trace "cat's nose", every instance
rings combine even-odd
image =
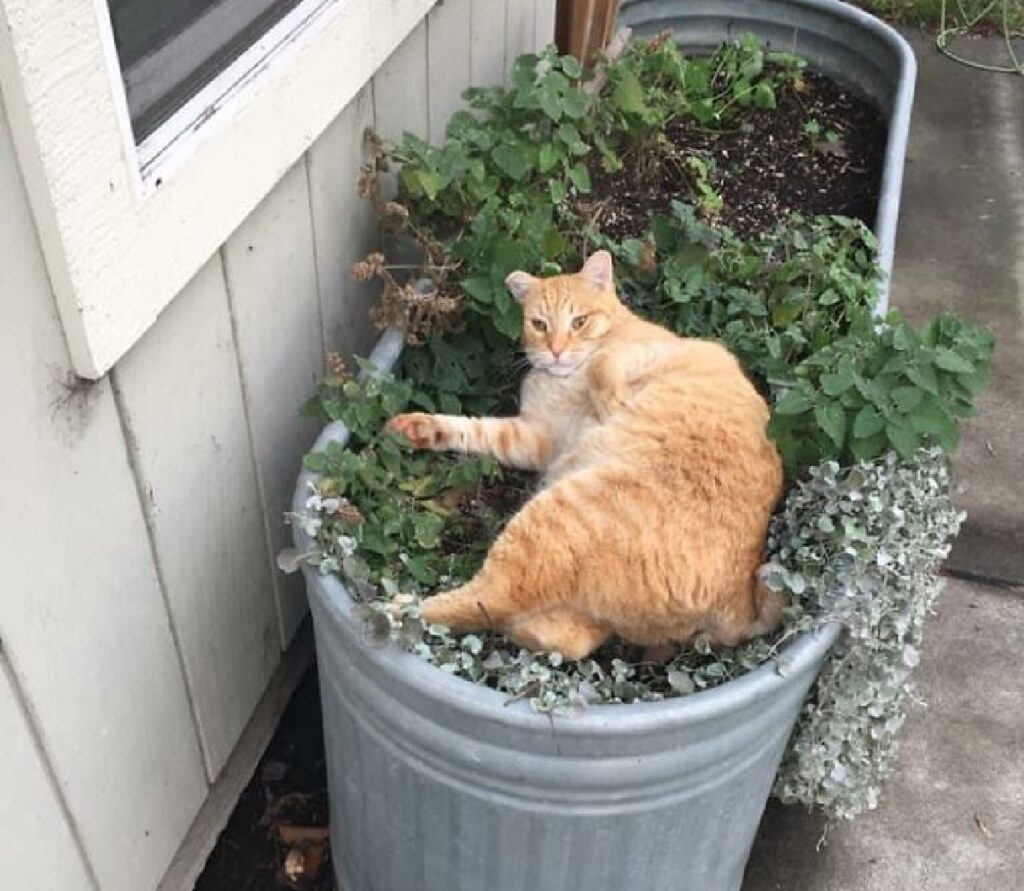
[[[557,348],[553,345],[550,349],[552,354],[557,361],[564,350],[564,348]]]

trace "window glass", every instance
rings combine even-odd
[[[303,0],[108,0],[120,65],[125,83],[129,109],[136,141],[141,142],[164,121],[257,41],[278,21]]]

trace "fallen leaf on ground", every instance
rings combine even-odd
[[[283,871],[285,876],[289,882],[295,883],[301,879],[306,873],[306,859],[304,853],[297,849],[293,849],[288,852],[284,862]]]

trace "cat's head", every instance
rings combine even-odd
[[[600,344],[602,339],[609,331],[622,307],[615,293],[611,255],[602,249],[591,255],[578,273],[540,279],[518,270],[506,277],[506,285],[523,308],[523,344],[527,356],[533,366],[558,376],[568,376],[581,367]]]

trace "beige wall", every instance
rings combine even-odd
[[[0,853],[4,887],[61,891],[150,891],[155,888],[226,762],[307,610],[300,580],[276,573],[273,554],[287,542],[282,520],[300,456],[317,431],[294,414],[322,374],[325,350],[366,353],[374,338],[365,314],[373,293],[349,281],[346,268],[376,242],[375,220],[354,192],[366,126],[396,137],[404,128],[436,139],[467,84],[493,82],[517,54],[549,41],[555,0],[444,0],[416,30],[168,308],[155,325],[105,379],[85,386],[74,378],[2,106],[0,112],[0,680]]]

